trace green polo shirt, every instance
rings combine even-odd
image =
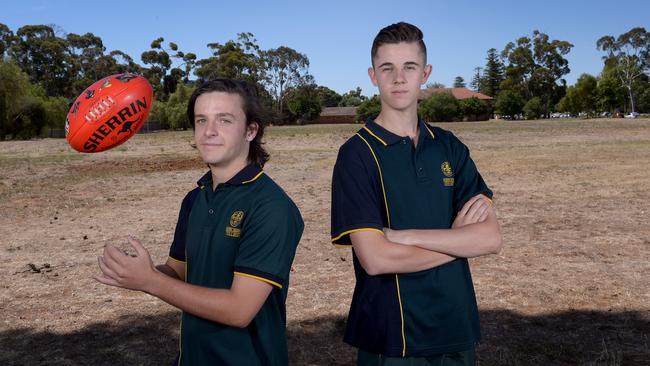
[[[340,148],[333,175],[332,186],[332,243],[341,246],[351,246],[349,233],[364,230],[382,231],[384,227],[395,229],[449,229],[457,213],[472,196],[482,193],[491,198],[492,194],[480,175],[470,157],[468,148],[451,133],[419,121],[419,137],[416,147],[408,137],[397,136],[371,120]],[[356,283],[344,338],[346,342],[365,351],[392,357],[422,357],[471,349],[480,338],[478,312],[470,271],[467,259],[461,258],[435,268],[413,273],[369,276],[353,253]]]
[[[170,253],[171,258],[186,263],[186,282],[196,285],[213,288],[230,289],[235,275],[247,276],[270,284],[274,288],[248,328],[241,329],[214,322],[183,312],[181,326],[180,365],[287,365],[288,359],[285,330],[286,326],[285,304],[291,266],[304,226],[299,210],[283,190],[256,165],[249,165],[224,184],[220,184],[212,191],[212,176],[210,172],[198,181],[199,187],[188,194],[182,204],[174,240]]]

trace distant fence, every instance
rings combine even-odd
[[[65,130],[60,128],[45,128],[41,134],[41,137],[50,138],[65,138]],[[162,130],[162,123],[155,121],[147,121],[137,133],[150,133],[156,131]]]

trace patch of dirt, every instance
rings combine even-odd
[[[481,365],[635,365],[650,364],[650,290],[650,225],[650,120],[624,120],[493,122],[440,124],[455,133],[470,147],[474,161],[495,193],[495,200],[506,246],[500,254],[470,260],[484,335],[477,354]],[[191,145],[191,131],[138,135],[115,150],[91,155],[74,155],[62,139],[0,142],[0,313],[1,364],[96,365],[127,364],[170,364],[177,350],[178,311],[150,295],[102,286],[91,278],[98,272],[96,259],[105,243],[126,244],[126,233],[140,238],[158,263],[166,260],[181,200],[206,170]],[[341,341],[354,283],[350,250],[334,248],[329,242],[330,216],[330,180],[338,148],[360,125],[332,125],[328,126],[271,127],[267,131],[267,147],[273,156],[264,170],[296,201],[307,225],[294,262],[287,304],[288,332],[291,365],[353,365],[356,351]]]

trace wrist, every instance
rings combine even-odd
[[[143,287],[142,291],[149,294],[154,296],[158,296],[160,292],[160,289],[164,287],[165,277],[169,277],[162,272],[155,270],[150,274],[148,281],[146,281]]]

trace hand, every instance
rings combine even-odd
[[[393,230],[389,228],[383,228],[383,231],[385,236],[387,240],[395,243],[396,241],[397,243],[397,231]]]
[[[136,238],[129,236],[127,239],[136,252],[137,256],[132,256],[110,244],[107,244],[104,249],[103,256],[98,256],[98,263],[102,272],[102,276],[93,276],[96,280],[104,284],[134,290],[146,291],[151,278],[156,272],[149,253]]]
[[[388,228],[383,228],[383,231],[386,238],[389,242],[405,245],[414,245],[414,243],[409,242],[408,238],[406,234],[407,230],[396,230]]]
[[[452,228],[458,228],[466,225],[483,222],[487,219],[489,212],[489,208],[491,204],[485,196],[481,194],[479,194],[468,200],[457,215],[452,225]]]

